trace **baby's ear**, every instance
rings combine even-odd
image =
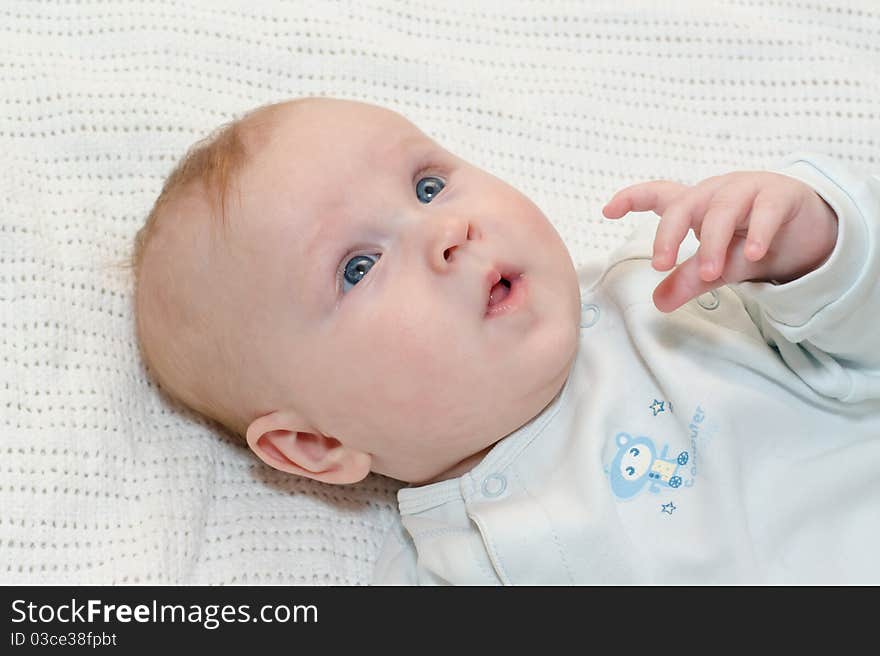
[[[255,419],[248,428],[246,437],[249,447],[262,461],[276,469],[327,483],[343,484],[359,482],[370,472],[371,458],[369,454],[346,447],[337,439],[317,433],[300,430],[305,424],[290,412],[277,411]]]

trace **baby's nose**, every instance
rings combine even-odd
[[[474,239],[477,232],[471,222],[461,217],[448,217],[437,221],[428,246],[428,257],[431,264],[438,272],[447,270],[450,262],[454,260],[458,249],[468,241]]]

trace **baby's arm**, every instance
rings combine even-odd
[[[666,312],[712,288],[731,283],[766,340],[777,348],[788,366],[820,393],[849,402],[880,397],[880,200],[880,180],[822,155],[792,156],[779,172],[744,172],[711,178],[692,188],[663,180],[634,186],[617,193],[604,210],[610,219],[629,211],[653,210],[662,217],[654,244],[654,267],[665,271],[674,263],[678,245],[691,228],[701,241],[699,252],[678,266],[658,287],[654,295],[657,306]],[[670,238],[677,239],[670,263],[665,249]],[[761,248],[753,250],[749,243],[758,234]],[[714,259],[716,268],[700,266]]]
[[[733,287],[744,301],[747,310],[769,343],[776,345],[787,364],[806,382],[822,394],[849,402],[880,398],[880,179],[825,156],[803,155],[792,157],[782,172],[802,181],[818,192],[834,210],[838,218],[838,236],[835,248],[824,265],[815,271],[787,284],[776,286],[745,281]]]

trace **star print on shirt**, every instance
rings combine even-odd
[[[666,504],[662,504],[661,511],[661,512],[666,513],[672,515],[673,511],[677,509],[671,501],[670,502]]]
[[[657,416],[661,412],[665,410],[664,406],[665,402],[654,399],[652,404],[648,407],[653,411],[653,416]]]

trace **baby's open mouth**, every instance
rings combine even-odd
[[[491,317],[512,311],[521,305],[525,297],[525,278],[521,273],[492,271],[489,275],[488,283],[489,289],[485,317]]]
[[[508,295],[510,291],[511,285],[510,281],[503,277],[491,288],[489,298],[488,307],[491,307],[503,301]]]

